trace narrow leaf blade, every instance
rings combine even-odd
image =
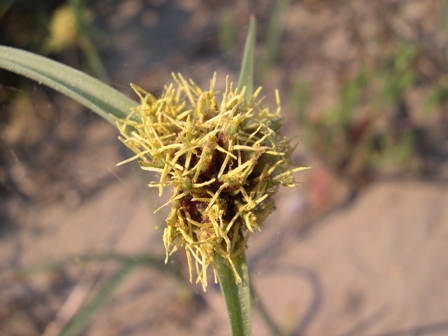
[[[250,99],[253,93],[254,62],[254,55],[256,32],[256,22],[254,17],[251,17],[249,25],[248,33],[246,39],[242,62],[238,86],[238,90],[242,90],[246,86],[246,91],[245,95],[246,101]]]
[[[22,50],[10,47],[0,46],[0,68],[16,73],[37,81],[71,98],[95,112],[112,124],[116,124],[113,117],[124,118],[130,113],[130,108],[135,107],[137,103],[113,88],[94,78],[88,75],[70,67],[44,57]]]

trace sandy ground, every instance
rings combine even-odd
[[[412,180],[391,180],[375,183],[352,201],[305,225],[303,216],[304,188],[282,190],[278,198],[278,209],[268,220],[262,232],[255,235],[248,249],[248,259],[251,275],[257,294],[255,305],[260,301],[285,332],[297,335],[448,335],[448,228],[448,188],[447,184]],[[75,310],[79,303],[89,299],[118,268],[115,263],[67,262],[65,272],[52,271],[33,276],[25,283],[10,277],[11,271],[75,255],[98,252],[148,253],[163,257],[160,231],[154,228],[164,220],[154,216],[151,211],[161,200],[148,201],[147,194],[139,185],[141,179],[114,167],[119,157],[119,144],[114,141],[114,131],[107,125],[103,125],[104,146],[89,154],[100,162],[89,167],[89,175],[114,174],[115,179],[87,201],[77,205],[64,201],[47,206],[31,206],[20,213],[20,230],[4,234],[0,247],[2,278],[0,293],[2,324],[6,335],[31,335],[40,332],[35,320],[50,324],[39,326],[49,334],[58,329],[55,314],[66,305]],[[87,335],[229,335],[224,305],[217,286],[210,286],[205,294],[199,285],[180,283],[168,275],[144,267],[131,273],[94,317],[87,330]],[[254,335],[270,335],[258,311],[254,308]],[[186,274],[185,261],[180,255],[171,259],[172,265]]]
[[[263,231],[255,236],[248,249],[248,259],[252,280],[258,294],[255,304],[260,300],[278,324],[294,335],[448,335],[448,216],[448,188],[445,184],[412,180],[379,182],[370,187],[352,202],[313,223],[307,230],[301,229],[298,205],[303,197],[303,190],[286,190],[279,195],[278,209],[267,222]],[[23,215],[20,233],[7,235],[0,246],[2,276],[12,267],[20,268],[87,252],[110,251],[129,253],[152,253],[163,257],[160,231],[154,229],[155,223],[148,201],[129,176],[106,187],[87,204],[72,209],[63,203],[50,208],[33,209]],[[121,285],[94,318],[88,329],[88,335],[229,335],[223,302],[217,287],[212,285],[204,294],[199,285],[179,284],[173,278],[150,269],[134,271]],[[11,309],[30,291],[29,304],[39,306],[38,297],[56,311],[69,302],[76,307],[76,302],[92,296],[101,282],[110,277],[117,267],[112,264],[73,262],[65,276],[70,278],[69,285],[51,295],[46,292],[57,288],[59,272],[50,272],[34,277],[26,285],[6,279],[2,281],[0,298],[3,309]],[[254,335],[270,335],[256,308],[254,312]],[[16,312],[11,319],[2,321],[3,326],[17,329],[14,323],[26,324],[27,319]],[[175,267],[185,271],[185,263],[176,257],[171,259]]]

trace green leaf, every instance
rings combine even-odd
[[[249,27],[248,33],[246,39],[241,68],[238,86],[238,90],[242,90],[246,86],[246,91],[245,95],[246,101],[250,99],[253,93],[254,62],[255,36],[256,38],[256,22],[254,17],[251,17]]]
[[[118,118],[125,118],[129,113],[131,108],[137,106],[136,102],[114,89],[100,81],[77,70],[70,67],[44,57],[22,50],[10,47],[0,46],[0,68],[16,73],[37,81],[71,98],[95,112],[115,126],[114,116]]]
[[[248,336],[252,335],[251,330],[251,316],[250,293],[250,287],[248,269],[244,254],[244,252],[233,260],[236,268],[241,278],[242,282],[237,285],[233,271],[227,262],[218,254],[215,255],[214,260],[214,268],[218,276],[221,289],[225,299],[233,336]]]

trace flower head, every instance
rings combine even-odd
[[[245,100],[245,90],[239,91],[227,80],[225,92],[219,100],[215,91],[216,74],[212,79],[208,91],[203,91],[192,81],[187,81],[179,74],[173,76],[175,83],[165,87],[163,94],[158,99],[137,86],[131,85],[142,101],[140,106],[134,108],[126,120],[116,120],[121,134],[120,140],[137,155],[121,163],[137,160],[143,170],[160,173],[159,181],[150,183],[149,187],[158,187],[160,196],[165,187],[172,187],[173,193],[167,204],[172,206],[167,219],[163,237],[167,258],[182,246],[185,250],[190,270],[190,282],[194,263],[197,273],[197,282],[201,281],[205,289],[207,283],[206,272],[216,253],[220,254],[232,266],[237,282],[241,281],[234,266],[233,259],[245,250],[249,236],[256,230],[260,230],[263,221],[274,208],[274,196],[280,186],[294,186],[293,172],[306,168],[291,165],[290,158],[292,150],[289,142],[278,132],[281,125],[280,106],[274,114],[261,104],[263,100],[258,98],[260,87],[249,100]],[[277,102],[279,106],[278,92],[276,92]]]

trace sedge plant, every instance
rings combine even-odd
[[[187,80],[180,74],[173,74],[174,83],[166,86],[160,97],[156,97],[135,85],[131,85],[139,99],[138,103],[105,84],[76,70],[43,57],[13,48],[0,46],[0,67],[38,81],[74,99],[107,120],[119,130],[119,139],[135,154],[120,164],[136,161],[143,170],[159,173],[159,180],[151,182],[148,186],[158,188],[160,196],[167,186],[173,192],[165,206],[171,206],[163,235],[167,258],[178,250],[186,252],[191,282],[195,276],[197,283],[201,283],[205,292],[207,285],[207,271],[210,266],[219,282],[225,299],[233,335],[251,335],[250,291],[249,276],[245,255],[250,236],[261,229],[264,220],[274,209],[275,202],[274,197],[280,186],[296,186],[292,174],[307,168],[293,164],[290,160],[292,149],[289,142],[280,132],[281,120],[279,95],[276,91],[277,109],[273,112],[263,105],[260,95],[261,88],[253,90],[254,49],[255,41],[255,19],[251,18],[238,85],[234,86],[227,79],[225,92],[219,95],[215,88],[216,74],[211,78],[209,89],[203,90],[191,80]]]

